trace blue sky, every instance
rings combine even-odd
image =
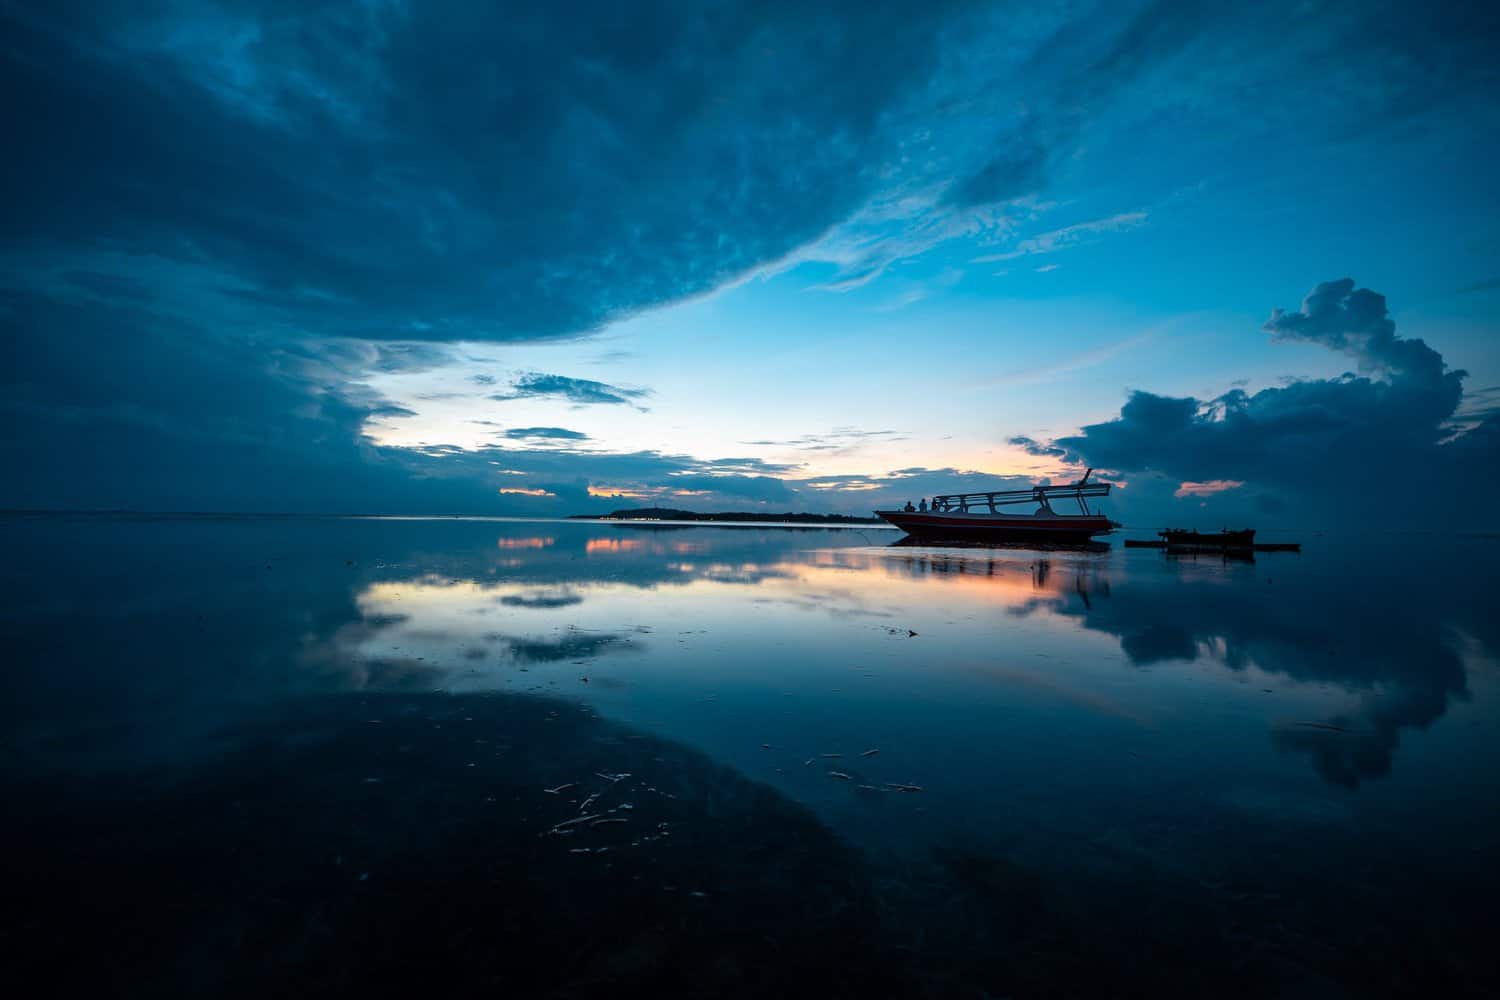
[[[1130,521],[1239,519],[1302,525],[1350,515],[1417,522],[1442,509],[1476,517],[1454,494],[1500,484],[1497,195],[1496,15],[1465,4],[1265,4],[1227,12],[1208,4],[684,3],[560,5],[143,2],[48,9],[0,2],[0,60],[8,101],[0,301],[5,363],[4,507],[570,513],[648,502],[689,508],[858,511],[937,492],[1104,469],[1121,484],[1114,511]]]

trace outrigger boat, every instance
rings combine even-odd
[[[1207,533],[1184,529],[1168,529],[1157,534],[1169,548],[1184,546],[1197,546],[1221,548],[1252,548],[1254,544],[1255,529],[1234,530],[1224,529],[1217,533]]]
[[[1093,470],[1089,469],[1078,483],[1058,486],[1035,486],[1029,489],[935,496],[929,509],[921,510],[908,505],[903,510],[875,510],[876,515],[913,536],[958,539],[983,539],[1001,541],[1043,540],[1084,543],[1094,536],[1107,533],[1119,526],[1101,513],[1089,509],[1087,499],[1108,496],[1113,484],[1088,482]],[[1057,512],[1052,505],[1056,500],[1076,500],[1081,512],[1077,514]],[[1037,509],[1028,514],[1002,512],[999,507],[1036,503]]]

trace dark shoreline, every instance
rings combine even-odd
[[[876,525],[885,523],[879,518],[836,514],[735,512],[702,513],[668,508],[638,508],[617,510],[603,515],[574,514],[568,516],[568,520],[625,521],[641,520],[652,521],[694,521],[714,523],[739,523],[744,522],[810,524],[849,524]]]

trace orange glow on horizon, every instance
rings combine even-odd
[[[603,498],[620,498],[640,500],[647,498],[652,494],[619,487],[589,485],[587,491],[589,496]]]

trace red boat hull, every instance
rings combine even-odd
[[[891,511],[876,510],[875,514],[911,535],[920,537],[1007,540],[1043,540],[1084,541],[1112,530],[1113,523],[1103,515],[1075,516],[1053,515],[1027,516]]]

